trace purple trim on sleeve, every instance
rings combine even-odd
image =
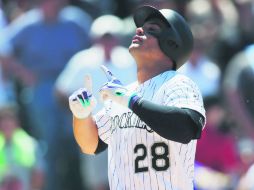
[[[131,109],[133,108],[133,105],[141,99],[140,97],[134,94],[134,95],[131,96],[128,107]]]

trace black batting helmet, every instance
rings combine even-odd
[[[149,5],[144,5],[144,6],[137,8],[133,16],[136,27],[142,27],[145,22],[149,19],[154,18],[159,18],[168,25],[168,29],[162,31],[160,35],[156,36],[158,40],[161,49],[176,65],[176,70],[180,67],[186,62],[190,55],[192,51],[193,47],[193,36],[191,31],[188,25],[183,17],[175,11],[170,9],[163,9],[159,10]]]

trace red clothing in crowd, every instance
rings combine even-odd
[[[196,157],[196,161],[202,164],[218,171],[224,172],[228,172],[235,171],[238,167],[240,163],[240,160],[239,155],[237,149],[236,141],[233,136],[229,135],[230,134],[225,134],[219,131],[215,128],[207,125],[202,134],[202,136],[200,140],[198,140],[197,146]]]

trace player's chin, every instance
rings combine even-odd
[[[129,47],[129,51],[130,53],[134,51],[140,47],[140,44],[138,43],[133,43],[133,41]]]

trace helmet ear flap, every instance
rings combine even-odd
[[[159,44],[161,49],[166,55],[172,59],[174,59],[174,54],[171,52],[177,52],[181,44],[177,43],[178,42],[171,38],[170,35],[161,35],[160,37],[159,35],[158,41],[159,39]]]
[[[166,42],[167,46],[173,49],[177,49],[179,46],[176,42],[170,39],[167,39]]]
[[[157,37],[160,38],[161,44],[163,44],[163,48],[161,49],[165,48],[168,49],[175,50],[181,46],[182,42],[181,38],[178,35],[175,30],[171,27],[169,29],[162,32],[160,36]]]

